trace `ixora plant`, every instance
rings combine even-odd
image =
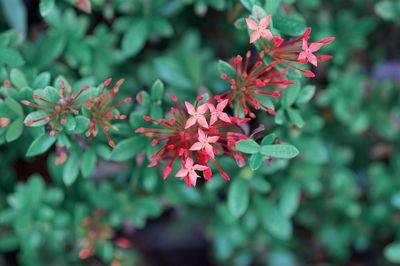
[[[145,115],[144,120],[152,123],[155,127],[141,127],[135,130],[136,133],[145,133],[145,137],[151,137],[153,146],[161,146],[150,158],[149,168],[161,164],[166,164],[163,171],[163,179],[168,177],[176,161],[182,166],[174,175],[182,178],[189,187],[195,186],[200,172],[206,181],[212,178],[211,162],[224,179],[229,180],[229,176],[216,161],[219,155],[234,157],[239,167],[245,164],[243,153],[252,155],[252,168],[257,169],[265,158],[278,158],[289,159],[297,156],[298,151],[294,146],[279,143],[260,145],[243,133],[242,125],[257,117],[256,112],[264,109],[269,115],[276,115],[273,99],[279,98],[287,86],[297,83],[288,77],[289,70],[301,73],[307,77],[315,77],[313,71],[303,68],[310,64],[316,67],[319,61],[329,60],[331,56],[314,54],[323,46],[333,41],[333,36],[316,42],[309,42],[311,29],[309,27],[300,37],[286,41],[280,36],[274,36],[269,28],[271,15],[259,18],[246,18],[245,21],[250,32],[250,43],[255,43],[260,49],[253,57],[250,51],[246,53],[245,59],[239,55],[233,59],[231,65],[221,60],[219,67],[221,78],[230,84],[228,90],[212,97],[208,95],[199,96],[194,104],[187,101],[182,104],[173,93],[172,97],[175,107],[171,108],[166,118],[154,119]],[[55,87],[47,86],[42,89],[33,89],[31,93],[33,100],[28,99],[20,100],[23,105],[37,109],[28,114],[25,119],[25,126],[44,128],[45,133],[37,137],[28,149],[28,156],[38,155],[45,152],[57,141],[57,162],[61,164],[69,157],[68,151],[72,140],[79,144],[85,154],[89,146],[96,146],[95,139],[101,129],[110,147],[115,148],[115,143],[109,135],[114,131],[118,131],[118,126],[113,125],[112,121],[127,119],[126,115],[120,114],[116,107],[132,102],[129,97],[119,102],[113,103],[124,80],[119,80],[111,89],[107,89],[113,79],[108,79],[98,88],[86,85],[75,92],[65,79],[59,77]],[[157,81],[153,87],[154,96],[159,98],[163,91],[163,84]],[[70,185],[77,176],[67,171],[65,177],[66,184]],[[2,127],[7,126],[8,118],[2,117]],[[5,87],[11,90],[10,83],[6,80]],[[16,109],[17,103],[11,102]]]

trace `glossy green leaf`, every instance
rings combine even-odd
[[[244,179],[239,177],[232,181],[232,182],[229,188],[227,201],[228,207],[233,216],[237,218],[241,217],[246,211],[248,207],[249,203],[249,193],[248,182]]]
[[[122,39],[122,51],[128,56],[133,56],[137,54],[143,47],[144,46],[147,39],[148,32],[147,31],[147,24],[146,20],[142,19],[137,19],[133,21],[132,22],[128,29],[125,33]]]
[[[292,146],[293,145],[281,144],[276,144],[274,145],[265,145],[261,147],[260,151],[262,155],[271,157],[276,158],[288,159],[296,157],[299,153],[299,152],[296,147]]]
[[[241,152],[249,154],[254,154],[259,152],[260,151],[260,147],[258,143],[251,139],[246,139],[248,140],[241,140],[236,143],[236,149]]]
[[[147,143],[146,141],[143,141],[143,137],[139,136],[136,136],[129,138],[118,143],[112,152],[111,157],[112,160],[119,161],[124,161],[130,159],[138,153],[142,151]]]
[[[69,157],[66,162],[63,171],[63,181],[66,186],[69,186],[73,184],[77,178],[79,173],[79,157],[77,153],[73,152],[70,155],[69,153]]]
[[[35,156],[41,154],[45,152],[53,145],[56,140],[56,137],[50,137],[47,133],[43,133],[43,134],[36,138],[32,143],[28,149],[27,153],[26,154],[27,157]]]
[[[386,259],[393,263],[400,263],[400,242],[394,242],[385,247],[384,251],[384,255]]]
[[[40,13],[43,17],[47,15],[50,12],[54,5],[55,1],[56,0],[41,0],[40,2],[39,9]]]

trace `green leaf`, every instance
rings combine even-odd
[[[281,4],[281,0],[266,0],[264,7],[265,10],[268,15],[272,15],[277,11]]]
[[[1,0],[0,3],[2,7],[1,9],[2,13],[2,15],[7,22],[10,26],[18,31],[22,36],[26,36],[27,24],[27,15],[26,8],[24,4],[23,0]]]
[[[288,217],[292,217],[296,211],[299,205],[300,195],[300,191],[299,186],[295,183],[291,181],[285,183],[281,191],[281,195],[279,203],[279,207],[282,213],[283,214]]]
[[[300,90],[300,84],[296,84],[298,83],[291,85],[286,88],[284,94],[285,92],[284,103],[285,107],[288,108],[295,102],[299,94]]]
[[[56,137],[50,137],[48,134],[44,133],[34,140],[28,149],[28,150],[26,154],[27,157],[35,156],[41,154],[45,152],[53,145],[56,140]]]
[[[258,152],[256,153],[251,155],[249,162],[249,165],[250,167],[253,171],[256,170],[262,165],[263,161],[263,156],[259,153]]]
[[[160,101],[162,98],[164,90],[164,86],[162,82],[160,80],[156,80],[153,85],[151,89],[151,97],[153,101]]]
[[[246,139],[248,140],[241,140],[236,143],[236,149],[241,152],[249,154],[254,154],[259,152],[260,151],[260,147],[258,143],[251,139]]]
[[[397,10],[394,5],[394,3],[386,1],[381,1],[377,3],[376,2],[375,9],[374,7],[376,13],[381,17],[386,20],[393,20],[396,18],[397,14]]]
[[[0,46],[0,65],[3,64],[9,65],[9,66],[13,67],[17,67],[22,66],[25,62],[21,55],[16,49]]]
[[[12,98],[11,97],[7,97],[4,102],[16,115],[21,116],[23,115],[23,109],[21,105],[22,104],[20,104]]]
[[[258,19],[260,20],[265,17],[267,16],[267,14],[263,8],[258,5],[254,5],[252,9],[252,15]]]
[[[50,73],[48,72],[44,72],[40,74],[35,78],[35,79],[33,83],[33,88],[36,89],[42,89],[49,85],[51,77]]]
[[[275,13],[272,19],[274,27],[275,28],[277,29],[283,34],[291,36],[298,36],[302,35],[305,31],[307,27],[307,25],[305,21],[300,15],[293,13],[289,14],[285,14],[282,12],[278,12],[276,13]]]
[[[97,157],[95,151],[91,148],[90,148],[86,150],[83,155],[81,167],[81,170],[83,177],[87,177],[91,176],[96,165]]]
[[[261,142],[261,145],[264,145],[273,144],[273,143],[276,138],[276,134],[272,133],[268,135],[263,138]]]
[[[301,91],[297,98],[296,103],[299,104],[304,104],[310,101],[314,95],[315,94],[316,88],[314,85],[306,85]]]
[[[50,12],[54,5],[55,0],[41,0],[40,3],[39,8],[41,16],[45,16]]]
[[[304,125],[304,121],[299,110],[291,108],[289,108],[286,110],[290,120],[293,124],[299,128],[302,128]]]
[[[18,118],[12,122],[7,128],[6,136],[5,137],[7,142],[11,142],[15,140],[20,137],[23,131],[24,126],[22,118]]]
[[[16,69],[12,69],[10,73],[10,79],[12,84],[18,88],[21,89],[28,86],[28,83],[25,76],[20,70]]]
[[[254,198],[254,204],[262,224],[264,228],[276,238],[284,240],[289,239],[292,233],[292,225],[289,219],[282,214],[277,207],[267,200],[261,197],[256,195]]]
[[[260,151],[263,156],[266,156],[276,158],[288,159],[296,157],[299,153],[299,152],[296,147],[292,146],[293,145],[281,144],[276,144],[274,145],[265,145],[261,147]]]
[[[222,60],[219,60],[218,65],[218,70],[220,74],[226,74],[228,78],[233,79],[235,78],[236,74],[236,72],[232,65]]]
[[[81,134],[85,132],[89,127],[90,119],[84,116],[80,115],[73,117],[74,122],[72,122],[70,123],[74,123],[75,125],[72,130],[70,129],[68,129],[68,133],[75,134]],[[72,126],[74,124],[70,125]]]
[[[386,259],[393,263],[400,263],[400,242],[394,242],[385,247],[384,251],[384,255]]]
[[[143,47],[144,46],[147,39],[148,32],[147,31],[147,23],[145,19],[135,19],[129,27],[122,39],[122,51],[128,56],[133,56],[137,54]]]
[[[28,114],[25,118],[24,122],[25,124],[30,121],[45,117],[49,115],[46,111],[40,110]],[[42,126],[48,123],[44,120],[40,120],[40,121],[35,122],[29,126],[36,127]]]
[[[242,178],[238,177],[233,181],[229,188],[228,192],[227,201],[228,207],[230,211],[235,218],[238,218],[242,216],[246,211],[248,207],[249,203],[249,195],[248,182]]]
[[[63,181],[66,186],[69,186],[73,184],[77,178],[79,173],[79,157],[77,153],[75,152],[73,152],[69,157],[64,167],[63,172]]]
[[[130,138],[129,138],[118,143],[112,152],[111,157],[112,160],[119,161],[124,161],[129,159],[136,155],[136,154],[144,149],[147,143],[146,141],[143,141],[143,137],[139,136],[135,136]]]

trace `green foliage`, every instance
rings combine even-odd
[[[29,10],[22,0],[0,0],[0,166],[0,265],[6,265],[11,257],[21,265],[108,265],[117,262],[121,265],[146,265],[146,258],[133,242],[127,249],[117,244],[120,235],[132,241],[140,229],[145,234],[157,226],[157,237],[169,246],[198,231],[204,232],[216,265],[328,265],[363,264],[389,265],[400,262],[398,215],[400,208],[400,150],[400,99],[398,63],[395,59],[400,45],[397,37],[400,8],[398,1],[382,0],[323,1],[319,0],[200,0],[176,1],[102,0],[82,1],[86,6],[71,0],[42,0]],[[232,179],[226,182],[212,163],[213,179],[205,182],[199,180],[196,187],[188,189],[182,181],[172,175],[164,182],[160,168],[147,166],[154,160],[151,156],[161,147],[142,135],[133,133],[136,129],[150,126],[142,117],[148,115],[155,119],[170,118],[171,93],[192,103],[199,94],[210,98],[229,89],[230,84],[220,79],[222,73],[235,80],[236,72],[230,63],[232,58],[249,47],[245,18],[261,19],[265,15],[272,15],[271,31],[288,39],[301,36],[307,27],[312,27],[310,42],[334,35],[336,40],[321,50],[321,54],[333,55],[332,61],[318,62],[317,78],[307,80],[291,69],[287,74],[294,84],[279,88],[280,98],[262,97],[259,101],[278,112],[274,117],[257,111],[257,118],[238,129],[250,138],[236,142],[236,149],[244,154],[235,161],[220,155],[219,165]],[[108,146],[106,134],[98,127],[98,135],[86,137],[93,116],[85,103],[100,95],[103,81],[109,77],[124,78],[125,82],[112,102],[117,103],[128,97],[134,98],[133,104],[121,105],[111,115],[127,115],[126,119],[112,122],[108,132],[116,144],[114,149]],[[86,85],[90,86],[77,100],[77,113],[66,114],[65,123],[58,122],[55,136],[50,136],[50,127],[55,121],[40,120],[25,128],[24,123],[51,115],[49,111],[22,104],[23,100],[49,108],[51,104],[35,99],[34,94],[56,103],[60,101],[61,80],[76,94]],[[94,244],[94,254],[86,259],[79,258],[80,252],[88,247],[88,236],[99,233]],[[182,163],[177,161],[172,167],[177,171]],[[26,14],[38,14],[41,18],[32,18]],[[252,50],[260,49],[262,44],[256,43]]]

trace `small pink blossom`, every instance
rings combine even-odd
[[[304,39],[303,40],[302,49],[304,50],[300,52],[298,59],[299,60],[303,62],[309,62],[315,66],[317,66],[317,58],[313,53],[319,50],[324,44],[322,43],[312,43],[308,45],[307,41],[308,40]]]
[[[218,103],[216,107],[213,104],[209,103],[208,102],[208,107],[210,111],[211,115],[210,121],[210,125],[212,125],[219,119],[222,121],[229,123],[231,123],[231,121],[228,115],[224,112],[223,111],[229,101],[230,100],[226,99]]]
[[[194,151],[199,150],[203,150],[203,148],[209,157],[214,158],[214,153],[212,145],[209,143],[214,143],[218,141],[219,137],[217,136],[208,137],[201,129],[198,129],[198,142],[194,143],[191,147],[190,150]]]
[[[183,165],[181,169],[176,173],[176,177],[189,178],[188,182],[189,180],[188,186],[192,185],[194,186],[196,185],[196,181],[199,176],[196,172],[197,171],[204,171],[208,169],[208,167],[203,165],[195,164],[194,166],[194,162],[192,158],[188,157],[186,160],[185,165]]]
[[[253,20],[249,18],[246,18],[246,22],[249,29],[253,30],[252,34],[250,36],[250,43],[252,43],[261,38],[269,39],[269,40],[273,39],[273,37],[271,31],[267,29],[271,19],[271,16],[268,16],[261,19],[259,24],[258,24]]]
[[[208,125],[206,119],[204,115],[206,112],[208,108],[207,104],[204,104],[197,107],[197,110],[195,109],[193,105],[186,101],[185,103],[188,113],[192,116],[186,121],[185,128],[185,129],[189,128],[197,123],[201,126],[205,128],[208,128]]]

